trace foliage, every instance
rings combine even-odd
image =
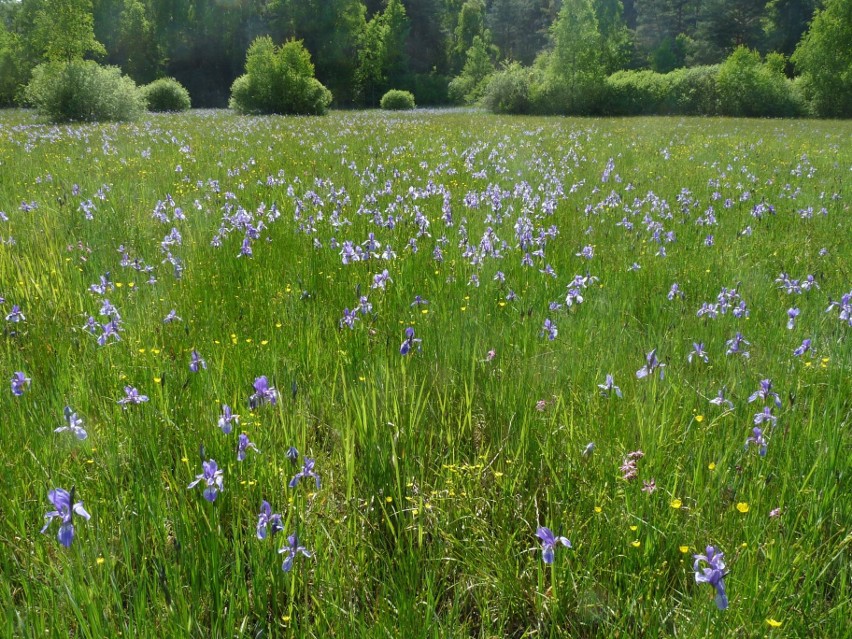
[[[605,76],[602,40],[591,0],[564,0],[556,22],[552,25],[553,49],[548,58],[545,79],[541,94],[541,104],[545,112],[577,114],[589,113],[594,110]]]
[[[621,0],[596,0],[593,5],[600,35],[601,61],[606,75],[624,67],[629,61],[631,45],[631,37],[624,18],[624,9]]]
[[[701,5],[701,10],[695,32],[699,63],[715,63],[720,61],[739,47],[758,48],[762,46],[765,35],[764,25],[765,21],[767,0],[705,0]]]
[[[408,91],[391,89],[382,96],[380,103],[381,110],[410,110],[415,108],[415,102],[414,95]]]
[[[788,117],[801,114],[802,107],[796,99],[791,83],[783,74],[783,56],[770,57],[765,64],[758,53],[745,47],[739,47],[719,66],[718,83],[720,110],[723,115],[753,117]]]
[[[19,88],[24,78],[20,54],[19,41],[17,34],[8,30],[1,20],[0,23],[0,107],[10,106],[15,103]]]
[[[490,46],[485,39],[479,36],[474,36],[472,45],[467,51],[465,64],[460,74],[451,81],[449,87],[449,97],[455,104],[473,104],[479,101],[487,88],[487,82],[495,70],[494,57],[496,57],[496,47]]]
[[[277,42],[295,38],[302,41],[306,49],[310,51],[316,68],[316,75],[332,92],[335,101],[353,101],[356,92],[355,73],[358,62],[357,54],[359,43],[359,37],[365,26],[365,8],[361,0],[271,0],[265,10],[258,7],[258,18],[265,18],[273,29],[265,29],[252,25],[245,25],[255,34],[269,33]]]
[[[717,87],[718,66],[700,66],[689,68],[679,69],[666,74],[657,73],[649,70],[633,71],[619,71],[607,78],[602,100],[602,112],[608,115],[712,115],[718,114],[719,102]]]
[[[81,59],[87,54],[106,55],[106,49],[95,37],[94,31],[91,0],[43,0],[43,4],[37,13],[33,37],[37,47],[41,50],[45,59],[49,61],[61,61],[65,62]]]
[[[486,8],[484,0],[466,0],[460,10],[457,24],[454,31],[451,55],[453,62],[454,70],[458,71],[466,62],[469,50],[473,47],[476,38],[484,38],[487,31],[485,24]]]
[[[325,113],[332,100],[331,94],[314,76],[314,69],[309,52],[305,49],[301,41],[290,40],[277,48],[268,36],[256,38],[246,54],[246,73],[233,83],[230,104],[231,108],[242,114],[289,114],[320,115]]]
[[[42,115],[55,122],[67,122],[126,121],[138,119],[145,110],[145,99],[142,92],[130,78],[122,75],[119,68],[99,65],[95,61],[73,60],[69,62],[56,61],[44,63],[33,70],[32,78],[25,90],[26,101]]]
[[[184,111],[190,109],[191,101],[189,92],[176,80],[172,78],[160,78],[142,88],[147,104],[148,110],[156,112]]]
[[[154,23],[149,19],[147,6],[140,0],[124,0],[119,21],[119,31],[115,46],[115,54],[124,70],[138,82],[153,79],[162,67],[163,62],[160,51],[160,46],[155,37]]]
[[[449,78],[443,75],[436,73],[421,73],[412,75],[409,85],[410,90],[414,94],[417,104],[424,106],[428,105],[433,106],[446,105],[448,101],[448,92]]]
[[[355,81],[360,102],[370,105],[376,105],[377,95],[386,80],[386,70],[384,65],[387,27],[380,13],[369,20],[359,36],[357,57],[358,61],[355,73]]]
[[[510,114],[524,114],[531,113],[533,109],[532,91],[534,85],[540,81],[540,75],[532,67],[525,67],[516,62],[513,62],[505,65],[491,76],[481,100],[483,105],[489,110],[495,113]]]
[[[361,101],[371,106],[376,105],[378,95],[392,86],[406,86],[410,84],[408,60],[405,44],[411,26],[405,8],[400,0],[390,0],[383,11],[373,16],[366,24],[359,38],[358,55],[358,62],[356,70],[356,84]]]
[[[852,0],[827,0],[823,9],[816,14],[809,29],[799,44],[792,58],[796,68],[802,75],[802,89],[807,99],[812,103],[814,111],[821,117],[852,117]]]

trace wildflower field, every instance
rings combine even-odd
[[[23,110],[0,113],[0,369],[3,375],[0,513],[0,635],[7,637],[766,637],[849,637],[852,528],[852,212],[849,204],[852,122],[648,118],[620,120],[507,118],[464,112],[334,113],[324,118],[251,118],[213,111],[151,117],[140,124],[47,126]]]

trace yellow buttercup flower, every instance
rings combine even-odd
[[[687,545],[680,545],[679,547],[679,551],[684,554],[688,553],[689,551],[689,546]]]
[[[778,621],[773,618],[769,618],[765,620],[769,626],[773,628],[778,628],[782,626],[782,622]]]
[[[671,500],[670,504],[671,508],[676,509],[680,509],[682,506],[682,502],[679,498],[675,498]]]
[[[748,512],[749,512],[749,504],[746,502],[741,502],[737,503],[736,508],[739,512],[744,514]]]

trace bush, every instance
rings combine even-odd
[[[249,48],[246,59],[246,73],[235,80],[231,89],[230,108],[244,114],[291,114],[320,115],[325,113],[332,100],[331,92],[314,77],[314,68],[309,53],[300,41],[290,40],[280,47],[276,47],[267,35],[256,39]]]
[[[711,115],[718,112],[718,97],[716,85],[718,66],[701,66],[685,69],[678,69],[666,74],[660,74],[649,70],[635,71],[619,71],[606,78],[602,107],[604,113],[610,115],[662,115],[666,114],[689,115]]]
[[[606,115],[637,115],[662,114],[666,99],[667,89],[666,75],[649,70],[640,71],[618,71],[607,78],[605,82],[603,103],[602,108]]]
[[[759,53],[742,46],[736,49],[720,66],[717,80],[720,100],[720,110],[723,115],[753,117],[788,117],[801,113],[801,106],[797,103],[791,83],[784,75],[777,60],[771,58],[766,64],[762,62]]]
[[[518,62],[512,62],[499,71],[492,75],[482,98],[483,105],[489,110],[495,113],[518,114],[526,114],[531,112],[532,108],[531,93],[534,73],[533,69],[521,66]]]
[[[666,103],[670,113],[685,115],[716,115],[719,111],[719,97],[717,83],[719,65],[703,65],[689,68],[678,69],[668,74],[668,82]]]
[[[103,67],[93,61],[76,60],[69,62],[49,62],[40,65],[33,70],[32,78],[25,90],[25,101],[54,122],[113,120],[117,121],[138,119],[145,110],[145,99],[142,92],[130,78],[123,76],[118,67]]]
[[[148,104],[147,109],[154,112],[165,112],[184,111],[190,109],[191,104],[190,95],[186,88],[173,78],[160,78],[141,88]]]
[[[415,102],[413,94],[407,91],[393,89],[386,92],[380,100],[380,108],[384,110],[410,110],[415,108]]]

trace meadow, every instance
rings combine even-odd
[[[0,370],[3,376],[0,514],[0,635],[7,637],[849,637],[852,527],[852,222],[848,194],[852,159],[851,122],[666,118],[612,119],[509,118],[469,112],[419,110],[411,113],[335,112],[323,118],[249,118],[212,110],[151,117],[137,124],[46,126],[25,110],[0,113]]]

